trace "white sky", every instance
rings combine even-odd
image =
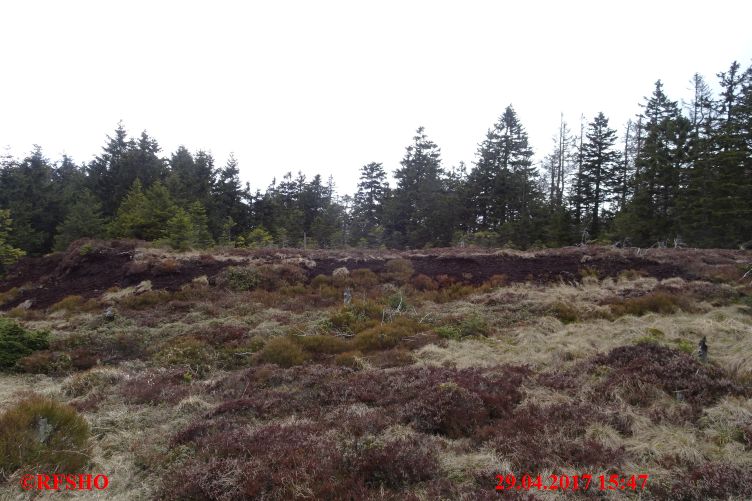
[[[530,135],[538,161],[550,150],[562,111],[573,129],[579,129],[579,115],[589,118],[602,109],[619,131],[660,77],[671,99],[689,98],[689,79],[697,71],[711,82],[736,59],[746,68],[752,61],[751,1],[500,1],[276,1],[256,2],[200,1],[15,1],[0,3],[0,144],[19,157],[38,143],[54,161],[66,152],[78,163],[94,158],[120,119],[133,136],[145,129],[159,141],[166,156],[182,143],[191,150],[210,149],[221,166],[232,150],[240,161],[241,175],[256,190],[288,170],[334,176],[340,192],[354,192],[360,166],[371,161],[383,162],[389,172],[397,167],[419,124],[441,148],[445,167],[473,161],[477,145],[507,105],[513,104]]]

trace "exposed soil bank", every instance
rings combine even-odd
[[[507,252],[479,249],[432,249],[428,251],[397,252],[393,251],[305,251],[293,249],[233,250],[221,255],[180,255],[149,249],[149,253],[138,253],[137,242],[121,241],[78,241],[65,252],[36,258],[24,258],[11,268],[0,286],[0,293],[16,287],[25,287],[23,291],[0,308],[6,310],[31,299],[33,308],[45,308],[70,295],[78,295],[88,298],[97,297],[112,287],[127,287],[149,279],[154,289],[175,290],[198,276],[205,275],[211,278],[227,266],[248,263],[270,263],[293,260],[305,261],[308,278],[321,274],[330,275],[334,269],[345,266],[349,269],[367,268],[377,273],[384,271],[388,259],[400,257],[411,261],[416,272],[435,278],[440,275],[448,275],[459,281],[475,284],[481,283],[496,275],[504,275],[509,283],[528,281],[539,283],[563,280],[568,282],[581,280],[583,273],[597,273],[600,278],[613,277],[626,270],[634,270],[656,278],[681,277],[687,279],[708,278],[707,270],[734,269],[752,261],[752,253],[748,251],[667,249],[651,250],[649,256],[639,255],[636,249],[615,249],[599,247],[572,247],[534,252]]]

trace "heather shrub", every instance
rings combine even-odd
[[[179,369],[158,369],[145,371],[136,376],[127,377],[121,384],[120,392],[127,403],[140,404],[176,403],[187,395],[189,378],[186,378],[186,371]]]
[[[674,481],[670,488],[658,487],[650,490],[657,496],[667,499],[679,499],[689,501],[702,501],[712,499],[724,500],[729,499],[752,499],[752,470],[743,466],[717,462],[709,462],[692,469]]]
[[[301,347],[294,341],[286,337],[276,337],[269,340],[265,345],[260,354],[260,361],[267,363],[275,364],[281,367],[291,367],[297,365],[303,364],[307,358],[305,353]]]
[[[457,438],[471,435],[477,427],[485,423],[488,419],[488,413],[481,398],[475,393],[452,382],[446,382],[430,388],[425,392],[421,393],[413,406],[409,408],[408,415],[417,430],[427,433],[437,433],[445,435],[451,438]]]
[[[375,487],[384,486],[391,488],[398,488],[415,483],[429,480],[438,474],[439,468],[439,463],[432,449],[424,444],[425,440],[420,437],[413,436],[398,439],[379,444],[367,445],[356,452],[356,456],[352,461],[355,474],[363,479],[367,485]]]
[[[729,379],[723,370],[715,366],[699,362],[696,358],[681,351],[653,343],[640,343],[635,345],[618,347],[606,354],[597,356],[592,359],[591,374],[600,366],[606,366],[611,369],[599,386],[597,393],[601,397],[609,398],[627,383],[634,385],[652,385],[659,388],[673,397],[680,389],[684,399],[698,412],[703,407],[710,405],[723,396],[730,394],[742,395],[748,393],[743,387]],[[645,405],[650,403],[646,398]]]
[[[48,333],[44,331],[28,331],[15,322],[11,320],[0,318],[0,371],[13,369],[19,359],[30,355],[35,351],[49,348],[48,337]]]
[[[623,461],[624,453],[623,449],[612,449],[586,437],[587,427],[596,422],[607,423],[606,417],[599,415],[590,404],[553,404],[548,406],[527,405],[516,408],[510,416],[496,421],[478,434],[478,438],[488,438],[488,444],[505,457],[514,465],[515,471],[534,474],[544,470],[564,467],[597,468],[616,468]],[[541,444],[545,444],[545,450],[553,453],[542,453]]]
[[[88,462],[88,443],[90,432],[87,422],[71,407],[41,396],[32,396],[7,409],[0,417],[0,481],[4,481],[17,469],[27,469],[34,472],[81,473]]]
[[[376,286],[379,282],[377,274],[371,270],[366,268],[359,268],[351,271],[350,274],[350,278],[354,286],[362,288],[368,288]]]

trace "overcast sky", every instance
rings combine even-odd
[[[474,161],[477,145],[507,105],[513,104],[528,131],[539,161],[550,150],[561,112],[576,130],[581,112],[589,118],[602,109],[619,131],[660,77],[671,99],[689,98],[689,79],[697,71],[712,81],[736,59],[746,68],[752,63],[751,1],[468,1],[268,1],[264,2],[182,1],[55,1],[6,1],[0,5],[0,146],[9,145],[11,154],[23,155],[38,143],[54,161],[66,152],[78,163],[92,159],[121,118],[131,135],[146,129],[169,155],[181,143],[193,151],[206,148],[222,166],[231,150],[239,160],[243,180],[260,189],[288,170],[334,176],[340,191],[354,192],[360,166],[371,161],[383,162],[389,172],[396,168],[419,125],[441,148],[445,167]]]

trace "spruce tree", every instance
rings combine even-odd
[[[196,232],[191,220],[191,216],[181,208],[178,208],[173,215],[167,222],[163,231],[163,235],[169,245],[174,249],[181,251],[186,251],[196,244]]]
[[[199,248],[206,248],[212,246],[214,243],[212,236],[208,228],[208,219],[205,208],[200,201],[195,201],[190,205],[188,213],[194,230],[194,245]]]
[[[586,134],[587,141],[583,144],[583,165],[579,180],[582,192],[583,205],[589,209],[589,234],[594,238],[601,236],[604,214],[609,211],[606,202],[621,182],[616,172],[619,167],[619,154],[614,148],[616,141],[616,131],[609,127],[608,120],[601,111],[588,126],[588,130]]]
[[[12,226],[12,218],[9,210],[4,210],[0,209],[0,276],[2,276],[6,268],[14,263],[26,253],[22,250],[14,247],[9,243],[9,236]]]
[[[101,206],[97,198],[88,190],[83,190],[79,195],[77,200],[70,207],[63,222],[57,228],[57,234],[55,238],[55,249],[59,251],[64,250],[75,240],[86,237],[95,238],[102,236],[104,229],[104,220],[101,214]]]

